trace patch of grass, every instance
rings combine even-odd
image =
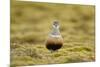
[[[70,51],[74,51],[72,52],[77,51],[88,51],[86,52],[91,51],[93,50],[89,47],[81,46],[77,46],[79,47],[74,47],[67,50]]]
[[[27,65],[31,65],[32,64],[33,66],[33,61],[31,57],[27,56],[15,56],[13,57],[12,57],[11,61],[11,65],[14,66],[18,66]]]

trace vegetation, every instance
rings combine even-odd
[[[11,45],[11,65],[12,67],[17,66],[29,65],[46,64],[70,63],[81,62],[87,62],[94,61],[95,59],[95,53],[94,55],[95,47],[95,40],[94,36],[95,32],[94,30],[95,12],[95,7],[91,5],[80,5],[62,4],[45,3],[33,2],[29,2],[17,1],[11,0],[11,37],[10,35],[11,42],[10,47]],[[45,40],[47,39],[48,35],[50,32],[52,27],[51,27],[53,19],[54,20],[59,20],[60,24],[60,31],[64,41],[63,47],[57,51],[52,53],[45,47]]]

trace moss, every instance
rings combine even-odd
[[[69,51],[91,51],[93,50],[89,47],[79,46],[78,47],[74,47],[67,50]]]

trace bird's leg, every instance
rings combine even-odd
[[[55,51],[51,50],[49,51],[52,53]]]
[[[58,52],[58,50],[55,51]]]

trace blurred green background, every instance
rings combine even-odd
[[[95,59],[95,35],[95,6],[91,5],[82,5],[76,4],[78,5],[72,4],[60,4],[52,3],[28,2],[11,0],[11,12],[10,14],[11,20],[10,27],[11,25],[10,31],[11,33],[10,38],[11,40],[10,45],[11,49],[10,53],[11,57],[11,66],[28,65],[47,64],[55,64],[66,63],[83,62],[87,62],[94,61]],[[60,23],[60,31],[62,36],[64,40],[64,43],[62,48],[56,52],[51,53],[45,46],[45,42],[48,36],[51,31],[52,27],[52,23],[54,20],[58,20]]]

